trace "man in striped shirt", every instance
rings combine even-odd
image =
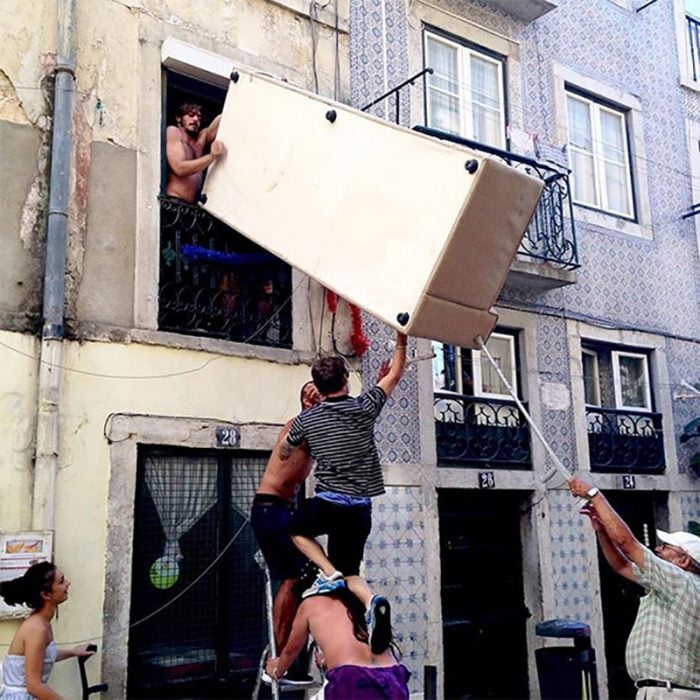
[[[297,416],[280,448],[281,459],[289,458],[293,450],[306,441],[315,461],[316,496],[305,503],[294,518],[291,527],[293,541],[303,554],[321,569],[319,576],[303,597],[336,589],[346,584],[367,607],[372,653],[382,653],[391,642],[390,605],[384,596],[374,596],[359,572],[365,544],[371,529],[371,498],[384,493],[383,477],[374,436],[374,425],[382,408],[401,378],[405,365],[407,336],[398,332],[395,350],[388,371],[373,388],[357,397],[349,396],[348,372],[343,359],[339,357],[320,358],[312,366],[312,379],[324,399],[321,403]],[[328,556],[314,538],[323,534],[328,535]]]
[[[617,573],[641,585],[648,592],[641,600],[636,620],[627,643],[626,654],[627,671],[638,689],[636,700],[653,700],[664,698],[683,700],[700,697],[700,537],[684,532],[667,533],[657,529],[656,555],[641,544],[598,489],[579,478],[573,478],[569,484],[572,495],[589,499],[582,512],[589,516],[606,560]]]

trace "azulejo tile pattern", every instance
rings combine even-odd
[[[506,286],[498,304],[532,313],[538,345],[528,372],[537,372],[538,385],[561,384],[572,388],[565,319],[573,318],[599,327],[646,331],[662,339],[669,373],[668,386],[655,385],[656,395],[668,397],[673,409],[673,425],[663,426],[677,437],[685,424],[700,414],[699,402],[678,402],[671,399],[681,380],[700,381],[700,269],[694,221],[680,219],[693,201],[684,124],[686,116],[700,122],[700,94],[680,87],[672,2],[655,2],[638,13],[606,0],[559,0],[558,8],[528,25],[480,0],[430,0],[430,5],[518,42],[517,58],[508,61],[509,122],[515,127],[538,135],[539,157],[567,167],[567,144],[557,141],[553,63],[640,100],[644,132],[633,135],[644,142],[644,158],[637,157],[635,167],[647,170],[650,239],[619,232],[613,218],[608,226],[584,224],[577,209],[576,228],[581,266],[574,285],[546,292],[529,292]],[[408,56],[409,38],[421,27],[416,14],[422,0],[358,0],[351,2],[351,96],[354,106],[362,106],[410,76],[410,66],[420,65],[421,58]],[[554,600],[551,615],[590,621],[592,608],[599,604],[590,572],[586,526],[565,489],[546,492],[551,516],[549,536]],[[387,533],[404,531],[407,521],[406,503],[420,503],[419,489],[391,489],[383,500],[386,509],[374,511],[377,524],[368,547],[368,571],[397,587],[403,635],[416,644],[416,660],[425,646],[424,604],[400,591],[408,580],[412,593],[425,591],[424,551],[409,560],[401,554],[393,565],[377,553],[391,541]],[[383,463],[419,462],[417,379],[409,373],[376,428]],[[541,429],[566,468],[576,469],[575,413],[583,407],[549,407],[542,401]],[[393,333],[371,318],[365,322],[373,344],[362,365],[366,377],[375,375],[382,358],[389,352]],[[697,490],[680,495],[684,520],[700,520],[700,496]],[[667,469],[684,473],[698,448],[697,441],[677,445],[678,461]],[[408,100],[421,105],[421,88],[406,92],[401,105],[401,123],[410,126]],[[393,103],[375,108],[375,113],[393,121]]]
[[[421,692],[423,671],[427,656],[426,628],[427,624],[426,568],[425,558],[424,517],[419,488],[389,487],[385,495],[373,501],[373,526],[371,536],[366,546],[364,565],[367,578],[372,588],[388,597],[392,605],[392,623],[396,641],[401,650],[403,662],[411,672],[411,692]]]

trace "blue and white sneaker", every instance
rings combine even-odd
[[[373,654],[380,654],[387,650],[392,640],[391,623],[391,610],[389,602],[383,595],[374,595],[371,600],[365,616],[369,637],[369,644]]]
[[[312,585],[303,592],[301,596],[304,599],[311,596],[325,594],[346,586],[342,572],[336,571],[329,577],[320,572]]]

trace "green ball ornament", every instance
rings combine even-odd
[[[177,560],[171,556],[163,556],[155,561],[150,568],[149,575],[151,583],[154,587],[162,590],[171,588],[177,581],[179,577],[179,566]]]

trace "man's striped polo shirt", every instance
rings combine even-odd
[[[378,385],[357,397],[345,396],[327,398],[322,402],[298,415],[291,425],[287,439],[291,445],[298,446],[306,438],[312,458],[316,460],[315,476],[317,492],[329,491],[352,496],[366,497],[382,495],[385,491],[379,458],[374,437],[374,424],[386,401],[386,394]]]

